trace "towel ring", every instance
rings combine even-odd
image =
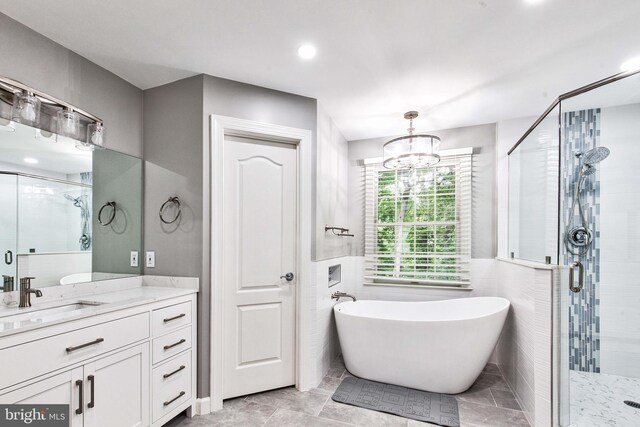
[[[107,202],[103,205],[99,211],[98,216],[98,220],[101,226],[107,226],[111,224],[115,218],[116,214],[116,205],[117,205],[115,201],[110,201],[112,202]],[[102,218],[102,214],[104,210],[107,207],[111,207],[112,211],[110,216],[106,222],[103,222]]]
[[[181,214],[181,205],[178,196],[173,196],[163,203],[161,207],[159,212],[159,216],[162,222],[166,224],[171,224],[175,222],[180,218]],[[164,217],[164,210],[170,205],[175,205],[177,208],[177,212],[175,216],[172,220],[166,220]]]

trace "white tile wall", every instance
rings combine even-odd
[[[640,378],[640,283],[640,251],[637,247],[640,237],[640,174],[631,172],[637,170],[637,160],[640,156],[640,128],[636,125],[640,112],[640,103],[611,108],[603,108],[601,114],[602,123],[601,144],[611,149],[611,155],[598,165],[601,189],[600,202],[600,305],[601,373]]]
[[[32,282],[32,287],[37,288],[43,286],[52,286],[59,285],[60,279],[70,274],[81,273],[90,273],[92,268],[92,252],[69,252],[67,253],[33,254],[18,255],[17,259],[18,267],[18,277],[36,277]]]
[[[525,132],[535,121],[538,117],[527,117],[515,119],[497,122],[496,161],[497,207],[497,253],[499,257],[508,257],[508,251],[509,217],[508,213],[509,207],[509,163],[508,152],[515,144]]]
[[[340,291],[349,293],[353,286],[354,276],[353,257],[345,256],[312,263],[312,277],[313,281],[312,292],[312,301],[314,325],[312,335],[312,346],[314,358],[314,385],[319,384],[329,369],[331,361],[340,354],[339,342],[333,314],[333,307],[336,302],[329,297],[333,292]],[[341,264],[341,282],[329,289],[328,282],[328,272],[329,266]]]
[[[538,268],[505,260],[498,260],[496,265],[497,295],[509,299],[511,303],[509,315],[495,353],[495,358],[504,376],[516,395],[532,425],[545,427],[553,425],[552,418],[552,341],[552,316],[551,303],[554,284],[558,279],[557,269],[541,264]]]

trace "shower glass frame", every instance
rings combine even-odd
[[[519,147],[528,140],[540,125],[557,109],[557,132],[555,132],[558,142],[561,142],[562,133],[563,102],[609,84],[617,82],[626,78],[640,74],[640,69],[636,70],[626,71],[597,81],[561,95],[556,99],[550,105],[507,152],[508,160],[509,178],[508,182],[509,194],[511,197],[512,183],[512,169],[511,160]],[[563,151],[560,143],[558,143],[557,150],[558,159],[556,180],[557,182],[557,208],[555,213],[557,217],[555,235],[557,240],[555,254],[546,254],[535,257],[524,257],[518,256],[518,249],[512,246],[512,234],[511,225],[513,221],[513,216],[510,201],[508,213],[508,221],[509,225],[508,234],[508,249],[509,257],[513,259],[527,261],[538,262],[546,264],[560,265],[560,258],[562,251],[563,240],[561,227],[562,223],[562,203],[560,191],[561,187],[560,180],[560,173],[562,169],[562,161]]]
[[[508,152],[509,180],[509,213],[508,250],[510,258],[539,263],[556,265],[557,272],[551,293],[551,337],[552,363],[550,373],[552,413],[551,425],[565,426],[577,420],[571,420],[571,408],[575,403],[571,400],[572,386],[570,374],[576,367],[570,368],[569,358],[571,351],[575,351],[574,346],[570,344],[570,329],[569,312],[573,295],[569,292],[568,267],[563,255],[565,242],[565,230],[571,223],[568,218],[565,225],[565,203],[570,203],[562,194],[563,156],[571,156],[578,153],[564,148],[563,140],[566,136],[563,129],[565,113],[588,108],[572,108],[570,101],[579,101],[578,97],[592,91],[634,76],[640,77],[640,69],[621,73],[595,82],[559,96],[529,128]],[[519,223],[522,212],[512,209],[512,193],[514,184],[520,185],[519,179],[511,179],[515,171],[520,177],[521,171],[515,169],[517,157],[524,146],[547,119],[557,114],[555,122],[556,128],[554,134],[558,142],[556,149],[558,163],[552,166],[546,165],[549,171],[557,167],[554,171],[557,184],[556,193],[556,210],[547,214],[555,214],[555,248],[555,254],[537,253],[533,256],[520,256],[519,234],[516,239],[512,227],[514,220]],[[591,255],[580,254],[572,257],[586,261]],[[589,262],[594,263],[600,268],[600,261],[590,259]],[[596,281],[596,286],[600,289],[600,282]],[[576,185],[574,174],[572,185]],[[595,234],[599,227],[591,230]],[[601,109],[600,106],[587,109]],[[606,333],[599,338],[606,338]],[[589,301],[583,303],[589,306]],[[599,370],[589,371],[599,373]]]

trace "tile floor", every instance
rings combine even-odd
[[[571,370],[570,375],[570,418],[571,426],[582,427],[634,427],[639,425],[640,409],[636,409],[624,404],[624,400],[640,401],[640,379],[598,373],[580,372]]]
[[[292,387],[269,391],[225,401],[222,410],[205,416],[188,418],[183,414],[168,423],[165,427],[224,427],[228,426],[257,427],[330,427],[347,426],[415,427],[429,424],[335,402],[331,400],[331,396],[344,377],[350,375],[345,369],[342,359],[338,357],[318,388],[306,392],[299,392]],[[514,396],[496,365],[489,364],[470,390],[456,396],[459,406],[461,427],[512,427],[529,425]]]

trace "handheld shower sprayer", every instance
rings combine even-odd
[[[593,238],[580,198],[583,186],[586,179],[597,171],[595,165],[608,157],[610,153],[609,149],[605,147],[596,147],[584,153],[579,153],[575,155],[580,161],[580,171],[574,196],[571,210],[565,231],[565,246],[568,252],[574,255],[582,255],[586,253]],[[576,205],[577,205],[581,223],[582,224],[573,226]]]

